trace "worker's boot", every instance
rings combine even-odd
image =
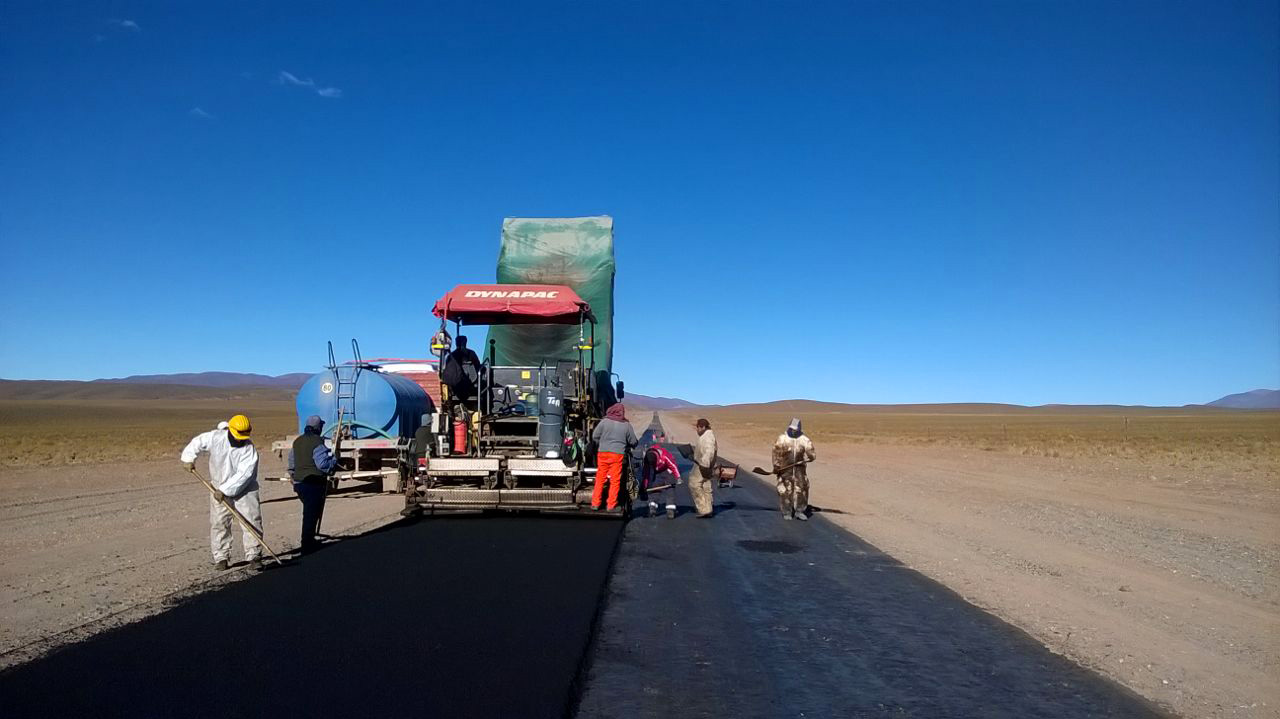
[[[803,512],[797,512],[795,516],[796,519],[802,521],[808,521],[808,516]]]
[[[782,519],[788,521],[793,519],[793,515],[790,513],[784,513]]]
[[[229,567],[229,562],[225,559],[216,561],[214,565],[215,570],[220,571],[226,571]]]
[[[648,504],[648,517],[652,518],[656,516],[658,507],[657,503],[651,500]]]
[[[668,519],[674,519],[676,516],[676,506],[670,504],[666,506],[666,514]]]

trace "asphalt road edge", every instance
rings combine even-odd
[[[598,633],[603,619],[613,579],[615,567],[630,521],[629,517],[623,520],[624,525],[617,535],[607,565],[605,579],[600,588],[588,634],[586,645],[579,660],[577,669],[570,683],[563,714],[566,719],[571,719],[578,714],[582,697],[589,677],[596,650]]]

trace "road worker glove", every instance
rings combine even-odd
[[[194,461],[190,462],[182,462],[184,468],[189,471],[194,471],[195,467],[195,462]]]
[[[219,490],[214,489],[212,493],[214,500],[218,502],[222,502],[225,497],[224,493]]]

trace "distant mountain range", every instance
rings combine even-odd
[[[1212,402],[1208,402],[1206,406],[1223,408],[1244,409],[1280,409],[1280,390],[1257,389],[1251,391],[1228,395]]]
[[[673,410],[696,407],[697,405],[677,398],[659,397],[652,397],[627,391],[623,403],[637,410]]]
[[[163,374],[153,375],[134,375],[128,377],[92,380],[97,383],[150,384],[181,385],[224,388],[239,387],[277,387],[291,389],[299,389],[312,374],[310,373],[292,373],[275,376],[250,373],[216,372]]]
[[[155,383],[50,380],[0,380],[0,400],[211,400],[252,399],[290,401],[294,398],[294,390],[281,387],[241,386],[221,387]]]
[[[292,373],[275,376],[250,373],[211,372],[155,375],[136,375],[123,378],[99,379],[91,382],[99,383],[161,385],[181,385],[224,388],[272,387],[291,389],[298,389],[311,377],[312,373]],[[627,392],[625,403],[638,409],[653,410],[673,410],[698,406],[679,398],[653,397]]]
[[[217,372],[141,375],[88,381],[22,381],[0,380],[0,398],[122,398],[209,396],[205,392],[183,393],[176,388],[165,389],[176,385],[192,388],[212,388],[235,392],[257,388],[297,390],[313,373],[291,373],[274,376],[251,373]],[[935,411],[1023,411],[1039,409],[1072,410],[1098,409],[1094,407],[1066,405],[1047,405],[1041,408],[999,404],[887,405],[864,405],[803,400],[782,400],[773,402],[736,405],[743,408],[806,411],[838,411],[848,409],[895,411],[931,408]],[[1258,389],[1219,398],[1202,406],[1224,409],[1280,409],[1280,390]],[[627,392],[624,403],[635,410],[669,411],[719,405],[699,405],[679,398],[659,397]],[[102,385],[133,385],[136,389],[112,391]]]

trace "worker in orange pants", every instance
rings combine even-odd
[[[608,485],[607,508],[612,511],[617,508],[620,493],[625,455],[617,453],[600,451],[598,455],[598,466],[596,482],[593,490],[592,501],[593,509],[601,509],[603,496]]]
[[[592,432],[592,438],[598,445],[597,473],[592,496],[592,508],[599,511],[603,499],[606,485],[608,485],[608,511],[617,509],[620,491],[623,480],[624,463],[627,459],[631,448],[639,443],[631,424],[626,420],[624,404],[618,403],[613,405],[607,411],[605,416]]]

